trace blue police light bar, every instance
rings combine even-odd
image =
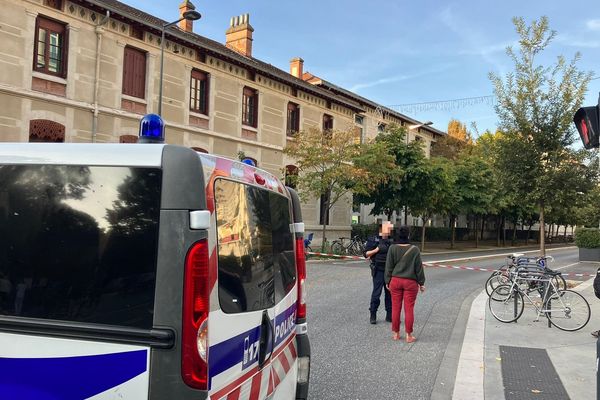
[[[246,158],[242,160],[242,163],[255,167],[256,167],[256,166],[255,162],[252,159]]]
[[[140,123],[139,136],[138,143],[164,143],[165,139],[165,126],[164,122],[160,116],[156,114],[147,114],[141,119]]]

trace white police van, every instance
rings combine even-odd
[[[271,174],[237,161],[199,153],[187,148],[161,144],[20,144],[0,144],[0,399],[306,399],[308,392],[310,349],[305,321],[303,229],[298,196]]]

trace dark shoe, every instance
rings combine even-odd
[[[390,312],[388,312],[387,311],[385,320],[388,322],[392,322],[392,317]]]
[[[591,333],[592,336],[596,338],[598,338],[600,334],[600,331],[595,331]]]
[[[370,317],[370,323],[372,324],[376,324],[376,314],[377,313],[371,312]]]

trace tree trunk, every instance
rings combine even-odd
[[[420,251],[423,252],[425,248],[425,232],[426,226],[425,222],[426,220],[426,216],[422,216],[423,222],[422,226],[421,239],[421,247]]]
[[[487,215],[482,215],[482,220],[481,229],[480,240],[484,241],[484,234],[485,224],[487,219]]]
[[[564,226],[564,235],[563,239],[564,243],[567,243],[567,229],[568,225],[566,223]]]
[[[322,239],[321,252],[325,252],[325,247],[327,242],[326,235],[326,227],[329,221],[328,222],[330,203],[330,199],[331,191],[329,191],[326,200],[325,204],[323,208],[326,210],[326,214],[323,216],[322,235]]]
[[[455,216],[451,216],[450,218],[451,232],[451,249],[454,249],[455,239]]]
[[[543,201],[540,205],[540,254],[541,256],[545,256],[545,234],[544,209],[544,205]]]
[[[528,228],[528,231],[526,241],[526,245],[530,244],[529,243],[529,242],[531,231],[533,224],[534,223],[531,223]]]
[[[479,240],[478,229],[478,225],[479,219],[477,214],[475,217],[474,231],[475,235],[475,248],[478,248]]]
[[[506,247],[506,216],[503,215],[500,223],[502,226],[502,247]]]
[[[408,226],[408,207],[406,206],[404,206],[404,225]]]
[[[497,238],[496,236],[497,242],[497,247],[500,247],[501,231],[502,227],[501,223],[502,217],[498,216],[496,216],[497,232]]]
[[[515,221],[513,228],[513,233],[511,243],[512,246],[516,245],[517,226],[517,224]]]

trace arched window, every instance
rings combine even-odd
[[[298,169],[296,166],[292,165],[286,165],[285,170],[285,185],[293,189],[295,189],[297,185]]]
[[[121,135],[119,138],[119,143],[137,143],[138,139],[138,136],[134,135]]]
[[[63,124],[48,120],[39,119],[30,121],[29,136],[29,142],[64,142],[65,134],[65,128]]]
[[[208,151],[203,148],[197,147],[191,147],[191,149],[197,152],[204,153],[209,153]]]

